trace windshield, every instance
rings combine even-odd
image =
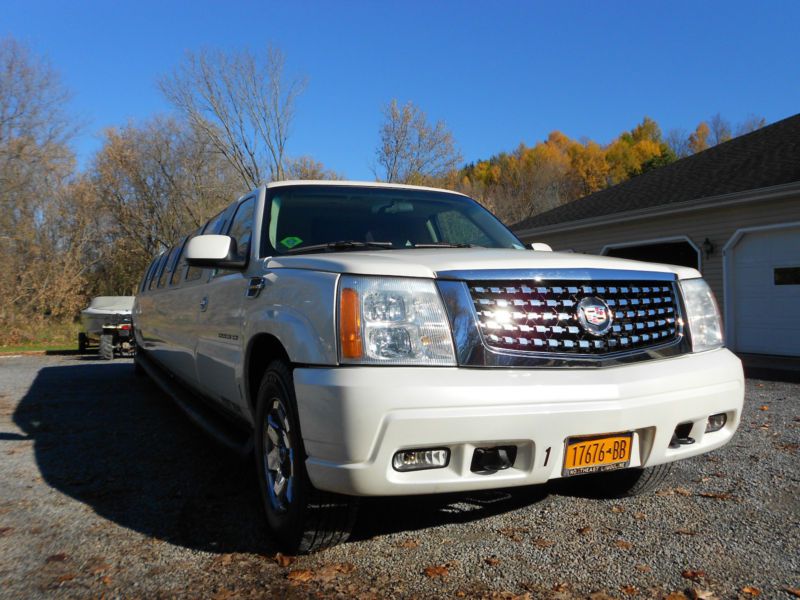
[[[339,251],[359,249],[400,249],[418,247],[456,247],[477,246],[491,248],[524,249],[524,245],[493,215],[473,200],[463,196],[435,191],[336,186],[295,186],[274,189],[265,208],[261,256],[309,251]]]

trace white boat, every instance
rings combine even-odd
[[[102,333],[104,325],[117,325],[125,321],[130,321],[135,296],[99,296],[92,299],[89,307],[81,311],[81,321],[83,332],[92,339],[98,339]]]

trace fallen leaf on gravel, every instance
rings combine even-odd
[[[714,593],[708,590],[691,589],[691,595],[694,600],[718,600]]]
[[[585,535],[591,532],[592,528],[589,526],[585,526],[585,527],[580,528],[576,531],[581,535]]]
[[[218,560],[221,565],[225,566],[230,565],[233,559],[233,558],[231,554],[225,554],[221,556],[220,556]]]
[[[13,527],[3,527],[1,528],[0,529],[0,537],[7,535],[12,531],[13,531]]]
[[[617,540],[615,543],[616,547],[624,550],[628,550],[632,547],[632,543],[622,540]]]
[[[285,568],[291,565],[295,561],[295,557],[291,556],[287,556],[279,552],[275,554],[273,559],[278,566]]]
[[[111,568],[111,565],[104,563],[98,563],[90,568],[89,572],[93,575],[97,575],[106,571]]]
[[[101,578],[101,582],[105,585],[111,585],[112,581],[112,579],[110,576],[106,575]]]
[[[676,534],[685,535],[691,536],[696,535],[697,532],[693,530],[686,528],[680,528],[676,530],[675,531]]]
[[[606,593],[600,591],[596,591],[590,593],[588,597],[591,600],[614,600],[614,598]]]
[[[642,512],[637,512],[633,515],[636,520],[642,520],[646,519],[646,514]]]
[[[58,562],[62,562],[67,561],[68,555],[64,553],[57,553],[47,557],[45,562],[49,563]]]
[[[688,600],[687,596],[682,592],[673,592],[666,596],[665,600]]]
[[[349,563],[344,563],[342,564],[326,565],[313,574],[313,579],[322,582],[328,582],[339,576],[341,574],[348,574],[354,570],[355,566]]]
[[[623,506],[619,505],[615,505],[611,506],[610,511],[614,513],[623,513],[624,511],[625,510]]]
[[[234,591],[226,589],[222,589],[212,596],[212,600],[229,600],[237,596]]]
[[[625,585],[620,588],[620,591],[624,594],[629,595],[633,595],[637,594],[638,590],[635,586],[629,585]]]
[[[741,591],[745,594],[755,597],[760,595],[762,593],[759,589],[752,586],[744,586]]]
[[[635,566],[636,570],[643,573],[648,573],[652,572],[652,568],[648,565],[644,564],[639,564]]]
[[[533,540],[533,544],[537,547],[542,548],[546,548],[555,545],[555,541],[542,538],[537,538]]]
[[[777,445],[780,450],[791,451],[796,451],[800,448],[800,444],[790,443],[782,443]]]
[[[516,542],[521,542],[523,538],[523,534],[529,533],[529,529],[525,528],[502,528],[498,530],[500,534]]]
[[[301,570],[294,570],[289,572],[286,577],[289,581],[298,582],[307,582],[314,578],[314,574],[311,570],[303,569]]]
[[[795,597],[800,598],[800,588],[786,587],[783,588],[784,592],[785,591],[789,594]]]
[[[397,544],[400,548],[411,549],[419,547],[420,543],[418,539],[412,538],[407,538]]]
[[[568,583],[564,582],[561,582],[557,583],[553,586],[552,591],[559,592],[565,592],[569,591],[570,587]]]
[[[769,406],[767,405],[761,405],[759,408],[760,411],[767,411],[769,410]]]
[[[680,487],[676,487],[674,491],[677,495],[687,496],[687,497],[692,495],[692,491],[686,488]]]
[[[487,564],[491,566],[497,566],[500,562],[500,560],[495,556],[497,555],[492,555],[492,556],[485,558],[484,561]]]
[[[424,573],[427,577],[432,578],[446,578],[449,574],[449,570],[447,565],[440,565],[436,566],[432,566],[424,568]]]
[[[720,492],[699,492],[698,496],[706,498],[722,500],[729,500],[734,498],[730,493]]]
[[[696,581],[705,577],[706,575],[705,571],[701,570],[685,569],[687,570],[683,570],[681,574],[683,578],[692,580]]]
[[[56,578],[57,583],[62,583],[73,580],[77,577],[77,575],[73,573],[66,573],[68,574],[63,574]]]

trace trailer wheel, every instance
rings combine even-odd
[[[99,351],[100,357],[106,360],[113,360],[114,356],[114,352],[113,335],[107,334],[103,334],[100,336]]]
[[[78,333],[78,350],[80,354],[86,353],[88,344],[87,335],[83,332]]]

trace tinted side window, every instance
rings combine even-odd
[[[148,285],[148,289],[152,290],[159,278],[161,270],[163,269],[168,253],[164,252],[159,259],[151,277]]]
[[[252,228],[254,216],[255,202],[255,198],[249,198],[242,203],[237,210],[230,227],[228,235],[236,240],[237,246],[237,251],[239,255],[249,257],[250,247],[252,235]]]
[[[154,259],[153,259],[146,269],[144,277],[142,279],[140,286],[140,292],[145,290],[153,270],[158,260],[158,256]]]
[[[255,199],[251,197],[240,204],[231,222],[230,228],[228,230],[228,235],[236,241],[237,252],[239,256],[249,257],[255,206]],[[234,270],[219,270],[215,272],[215,276],[219,276],[237,272]]]
[[[169,286],[174,286],[180,283],[180,279],[186,264],[183,258],[186,246],[187,238],[184,238],[178,246],[179,252],[175,257],[170,270],[171,274],[169,281]]]
[[[158,281],[158,288],[164,287],[174,265],[174,260],[176,257],[179,250],[179,247],[173,247],[170,251],[164,264],[164,266],[161,270]]]

